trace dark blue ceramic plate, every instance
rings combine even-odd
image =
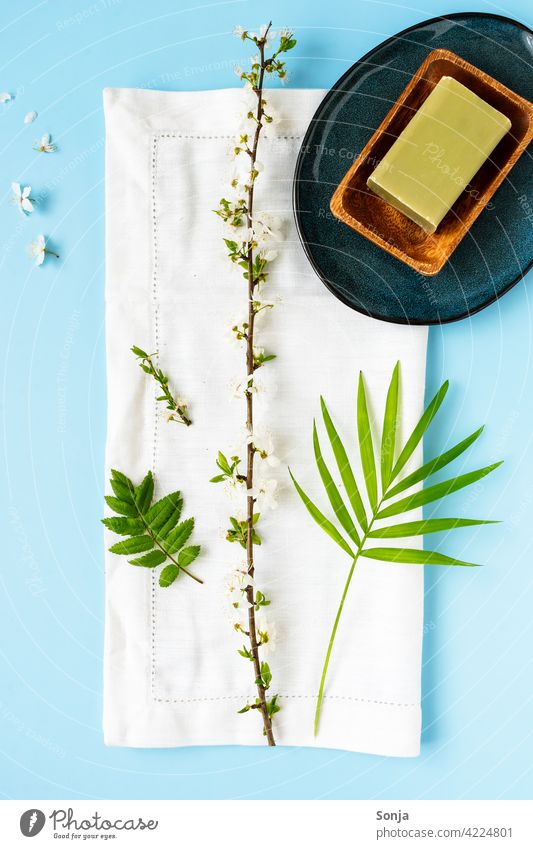
[[[517,22],[502,17],[477,13],[461,13],[431,20],[409,28],[375,48],[347,71],[323,100],[312,121],[302,145],[295,172],[293,200],[298,231],[307,256],[318,275],[335,296],[354,309],[378,319],[408,324],[437,324],[465,318],[489,305],[521,280],[533,262],[533,162],[530,149],[524,153],[439,274],[425,278],[331,216],[329,202],[339,182],[429,52],[437,48],[448,48],[524,97],[533,101],[533,33]]]

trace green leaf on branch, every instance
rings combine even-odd
[[[272,718],[275,714],[281,710],[281,708],[277,703],[278,695],[276,695],[266,702],[267,712],[269,717]]]
[[[272,675],[268,663],[263,661],[260,666],[261,676],[264,687],[268,689],[270,685],[272,679]]]

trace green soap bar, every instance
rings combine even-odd
[[[453,78],[445,76],[438,83],[368,179],[367,186],[391,205],[402,212],[429,233],[433,233],[446,214],[499,142],[512,126],[509,119]]]

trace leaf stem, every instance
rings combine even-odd
[[[317,736],[322,703],[326,678],[334,642],[345,601],[357,561],[363,549],[385,496],[383,495],[373,512],[372,517],[357,549],[345,584],[329,641],[322,672],[314,720],[314,736]]]
[[[325,682],[334,641],[342,612],[355,567],[360,551],[358,550],[352,563],[342,595],[334,623],[327,650],[322,673],[316,707],[314,723],[314,737],[318,732],[318,727]]]
[[[138,509],[138,514],[145,527],[147,533],[151,537],[155,544],[167,557],[176,567],[198,583],[203,584],[203,580],[198,577],[184,567],[179,565],[178,561],[167,551],[158,538],[156,534],[154,534],[141,513]]]

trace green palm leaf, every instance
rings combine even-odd
[[[318,436],[315,423],[313,423],[313,442],[315,457],[318,469],[327,494],[332,507],[341,525],[353,541],[358,545],[360,544],[360,539],[353,521],[332,478],[322,455]]]
[[[485,428],[482,426],[472,434],[444,453],[426,463],[417,470],[407,476],[395,486],[386,492],[385,498],[388,499],[398,494],[425,479],[450,463],[464,452],[480,435]]]
[[[399,514],[440,499],[450,494],[474,483],[486,476],[501,465],[501,461],[472,472],[445,481],[424,489],[412,495],[398,501],[379,511],[376,515],[376,519],[382,519]]]
[[[373,444],[365,391],[364,382],[362,372],[360,372],[357,400],[357,424],[361,461],[369,500],[372,510],[375,511],[378,499],[376,470]]]
[[[394,480],[407,463],[426,431],[441,405],[445,397],[449,387],[449,382],[445,381],[427,407],[421,417],[401,452],[394,466],[391,474],[390,481]]]
[[[478,565],[473,563],[462,561],[437,552],[418,549],[388,548],[370,548],[360,552],[362,557],[383,561],[407,564],[416,564],[462,566],[474,567]]]
[[[367,528],[368,524],[365,509],[359,491],[346,451],[331,418],[323,398],[321,397],[321,405],[324,422],[341,477],[343,483],[348,497],[357,519],[364,532]]]
[[[354,558],[355,555],[351,548],[334,526],[321,512],[313,503],[299,485],[293,475],[291,470],[289,469],[290,476],[299,495],[311,516],[324,531],[347,553]]]
[[[394,369],[387,395],[383,425],[381,447],[381,470],[382,492],[385,492],[389,484],[394,460],[397,424],[397,418],[399,394],[399,360]]]
[[[371,530],[368,535],[369,538],[393,538],[408,537],[418,535],[422,535],[451,530],[456,528],[487,524],[493,524],[498,522],[487,520],[480,520],[453,518],[439,518],[435,519],[422,520],[405,523],[400,523],[390,526]]]
[[[492,523],[484,520],[453,518],[432,518],[400,523],[380,528],[373,528],[375,522],[439,500],[448,495],[480,480],[502,464],[496,463],[436,484],[386,506],[378,509],[378,490],[375,458],[363,377],[360,373],[357,398],[357,432],[362,465],[372,515],[367,515],[347,454],[323,399],[321,403],[323,419],[341,477],[352,508],[363,532],[359,543],[354,539],[350,513],[323,459],[315,425],[313,431],[314,452],[319,472],[341,530],[324,515],[301,488],[289,469],[292,481],[306,508],[314,520],[352,559],[334,622],[323,666],[316,706],[314,730],[317,733],[327,674],[339,623],[355,568],[359,557],[393,563],[472,567],[476,564],[456,559],[439,552],[405,548],[366,548],[367,539],[389,539],[416,536],[471,526]],[[380,445],[380,456],[382,500],[387,500],[429,477],[461,455],[480,435],[482,427],[447,451],[422,466],[395,485],[391,485],[410,459],[440,407],[448,390],[448,381],[444,383],[426,408],[395,462],[399,397],[399,364],[395,366],[388,389]],[[342,528],[356,544],[355,553],[341,533]]]

